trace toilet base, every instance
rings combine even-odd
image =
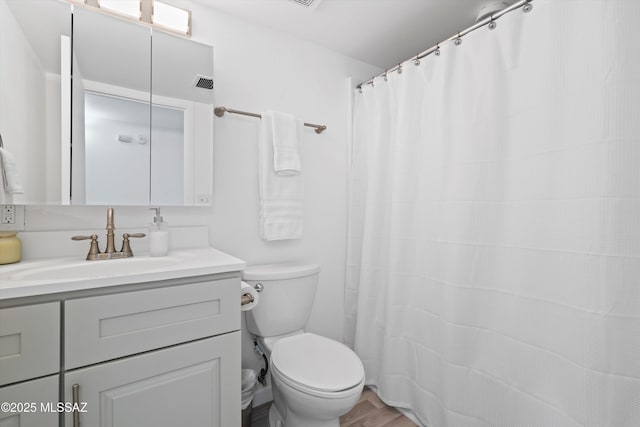
[[[289,410],[287,416],[287,420],[285,421],[278,410],[274,401],[269,411],[269,427],[340,427],[339,419],[331,420],[316,420],[300,419],[296,414]]]

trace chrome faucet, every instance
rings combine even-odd
[[[107,224],[106,228],[107,232],[107,244],[105,252],[100,252],[98,244],[98,236],[94,234],[87,236],[80,235],[71,237],[72,240],[91,240],[90,247],[86,260],[103,260],[133,257],[133,253],[130,245],[129,238],[140,238],[145,237],[145,233],[135,233],[131,234],[127,233],[123,233],[123,241],[121,250],[118,253],[115,249],[114,234],[115,236],[114,213],[113,208],[108,208],[107,213]]]

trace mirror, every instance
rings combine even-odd
[[[150,139],[151,117],[149,110],[151,83],[151,36],[149,28],[88,9],[77,8],[73,12],[71,166],[71,204],[94,205],[144,205],[150,202]]]
[[[7,149],[14,154],[26,194],[14,196],[14,203],[27,204],[122,205],[209,205],[212,191],[213,137],[213,48],[196,42],[123,19],[100,13],[93,8],[73,7],[73,47],[70,42],[71,14],[69,5],[55,0],[0,0],[0,131]],[[48,66],[37,79],[12,65],[32,51],[57,57],[57,62],[45,57],[31,61]],[[36,91],[27,85],[36,82],[45,89]],[[14,85],[17,73],[25,83]],[[19,31],[21,43],[13,42]],[[12,56],[5,60],[8,46]]]
[[[159,31],[152,32],[152,93],[151,136],[154,147],[151,153],[151,198],[151,205],[182,204],[181,199],[187,204],[210,204],[212,189],[213,127],[213,49],[209,46]]]
[[[62,55],[69,59],[71,22],[70,5],[55,1],[22,0],[18,1],[0,0],[0,132],[5,148],[14,157],[19,180],[25,193],[5,197],[4,203],[29,204],[59,204],[68,197],[68,180],[63,185],[63,177],[68,178],[69,165],[63,162],[69,157],[63,155],[62,135],[69,130],[69,61],[62,60]]]
[[[111,205],[210,205],[212,186],[213,96],[212,84],[213,66],[213,49],[209,46],[89,10],[81,9],[74,12],[73,75],[72,177],[71,200],[72,204]],[[212,83],[205,87],[198,83],[207,79]]]

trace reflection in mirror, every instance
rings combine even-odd
[[[145,205],[149,203],[150,127],[151,38],[150,29],[145,27],[86,9],[76,8],[73,18],[73,62],[71,180],[71,203],[76,204],[102,204]],[[120,135],[137,139],[131,142],[121,141]]]
[[[23,204],[210,205],[212,189],[213,104],[212,100],[213,48],[181,37],[164,33],[136,23],[100,13],[93,8],[76,4],[73,8],[73,46],[71,46],[71,5],[58,0],[0,0],[0,131],[6,148],[15,158],[24,194],[17,194],[0,202]],[[152,78],[154,107],[150,108]],[[152,48],[154,57],[152,70],[151,58]]]
[[[150,152],[149,128],[143,125],[149,119],[149,104],[138,100],[85,91],[85,107],[86,169],[92,172],[86,176],[86,203],[92,205],[106,205],[110,204],[133,205],[147,204],[151,187],[151,197],[155,204],[170,205],[183,205],[183,152],[184,117],[183,110],[154,106],[152,116],[159,124],[154,128],[153,143],[153,157]],[[151,168],[161,170],[150,185]],[[114,168],[118,171],[115,175]]]
[[[64,143],[68,144],[69,102],[69,59],[71,21],[69,4],[53,1],[46,2],[39,0],[0,0],[0,132],[5,147],[15,158],[19,178],[25,193],[13,195],[13,200],[4,199],[4,203],[29,204],[59,204],[68,199],[68,186],[61,183],[69,177],[62,178],[63,171],[69,172],[63,162],[69,158],[61,148]],[[65,55],[66,61],[60,58]]]
[[[168,205],[174,204],[195,205],[210,205],[212,189],[213,93],[213,51],[212,47],[177,36],[154,30],[152,36],[152,100],[153,104],[151,138],[152,143],[151,162],[151,204]],[[170,111],[182,115],[182,134],[175,133],[176,126],[166,129],[173,122],[166,117]],[[179,170],[183,176],[183,180],[179,180],[169,172]],[[176,154],[179,150],[183,153],[182,157]],[[177,188],[180,183],[183,189]]]
[[[149,129],[145,125],[149,118],[148,103],[130,99],[89,92],[85,92],[84,100],[85,138],[85,150],[86,170],[91,172],[85,176],[86,190],[86,203],[92,205],[117,204],[134,205],[139,204],[149,198]]]
[[[212,186],[213,98],[212,94],[213,52],[211,47],[169,34],[88,10],[78,10],[74,15],[73,142],[72,202],[81,204],[156,205],[210,205]],[[204,88],[195,85],[203,81],[212,83]],[[148,109],[151,98],[153,109]]]

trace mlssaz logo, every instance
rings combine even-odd
[[[68,402],[41,402],[40,407],[40,412],[55,413],[63,413],[74,412],[87,413],[87,403],[85,402],[74,403]]]

